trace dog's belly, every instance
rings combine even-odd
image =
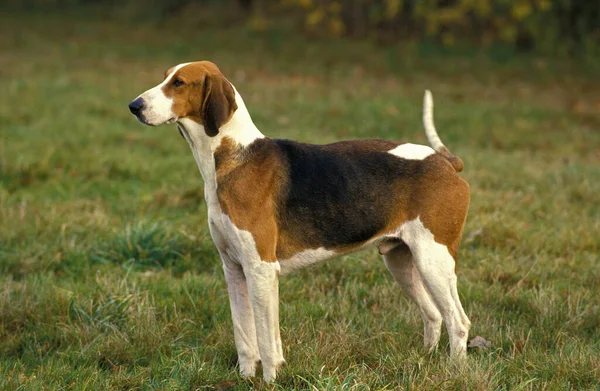
[[[283,260],[279,260],[281,268],[280,271],[281,274],[286,274],[291,272],[314,264],[323,261],[333,258],[341,254],[337,252],[323,248],[316,249],[310,249],[304,250],[295,254],[290,258]]]
[[[372,247],[377,247],[380,254],[383,255],[404,243],[395,235],[383,235],[374,238],[360,245],[347,247],[343,251],[337,250],[327,249],[323,247],[315,249],[308,249],[301,251],[286,259],[279,259],[281,269],[280,273],[284,275],[299,269],[310,266],[317,263]]]

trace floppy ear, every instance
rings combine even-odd
[[[217,135],[220,127],[229,121],[233,113],[238,108],[235,99],[235,93],[231,84],[222,76],[207,75],[205,79],[204,92],[204,97],[201,114],[204,123],[205,131],[208,136],[213,137]]]

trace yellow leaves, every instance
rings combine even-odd
[[[305,19],[305,26],[314,31],[322,30],[324,29],[329,35],[336,36],[341,36],[345,31],[345,26],[340,16],[343,6],[341,0],[335,1],[303,0],[297,0],[307,11]]]
[[[466,14],[460,8],[456,7],[451,8],[450,7],[446,8],[443,8],[436,12],[436,16],[438,20],[442,23],[455,23],[466,22]]]
[[[329,29],[332,35],[339,37],[340,36],[344,33],[345,29],[345,27],[341,19],[339,18],[332,18],[329,22]]]
[[[465,1],[470,1],[470,4],[471,8],[474,12],[474,13],[480,17],[487,17],[491,15],[492,13],[492,2],[489,0],[484,1],[470,0],[462,0]]]
[[[265,31],[269,28],[269,23],[267,19],[263,14],[259,13],[254,13],[248,22],[249,26],[250,29],[254,31]]]
[[[340,13],[342,9],[342,5],[340,2],[336,1],[332,1],[328,6],[328,11],[332,14],[338,14]]]
[[[509,42],[514,42],[517,36],[517,28],[515,25],[511,24],[506,24],[502,26],[501,26],[499,31],[499,35],[502,41]]]
[[[531,4],[527,1],[528,2],[522,1],[516,1],[511,10],[512,15],[516,21],[521,21],[528,17],[533,12]]]
[[[542,11],[548,11],[552,8],[552,4],[551,0],[538,0],[537,5],[539,10]]]
[[[430,12],[426,18],[426,31],[427,35],[436,35],[441,31],[443,26],[459,26],[465,22],[466,15],[464,13],[459,7],[449,7],[440,9]],[[444,43],[452,44],[455,42],[454,37],[450,37],[450,33],[446,32],[440,37]]]
[[[535,13],[549,10],[552,6],[552,0],[518,0],[510,1],[488,0],[458,0],[446,6],[441,6],[439,0],[423,0],[418,2],[413,12],[414,17],[422,19],[426,35],[435,37],[440,40],[443,45],[448,46],[455,45],[460,38],[474,39],[485,45],[497,40],[508,42],[515,42],[519,31],[519,26],[528,23],[534,23],[527,19]]]
[[[308,9],[312,7],[312,0],[297,0],[299,6],[305,9]]]
[[[444,46],[454,46],[456,42],[456,38],[453,33],[447,32],[443,32],[441,35],[441,39]]]
[[[317,25],[323,20],[325,16],[325,12],[323,8],[317,8],[313,10],[306,16],[306,23],[309,27],[313,27]]]
[[[523,33],[533,40],[546,28],[542,14],[550,16],[555,12],[553,8],[558,0],[379,0],[280,0],[293,4],[298,9],[302,9],[306,28],[314,33],[330,36],[354,35],[371,36],[379,34],[395,34],[394,27],[417,26],[413,30],[416,37],[429,36],[447,47],[462,43],[475,43],[487,45],[497,41],[512,43],[516,42],[518,35]]]
[[[403,0],[386,0],[385,2],[385,6],[384,15],[386,19],[390,20],[394,18],[400,11],[403,7],[404,5]]]

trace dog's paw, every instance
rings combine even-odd
[[[241,376],[245,379],[250,377],[254,377],[256,373],[257,366],[260,361],[258,360],[252,360],[245,363],[240,362],[240,372]]]
[[[269,383],[270,382],[274,381],[276,379],[276,375],[279,369],[284,366],[286,365],[286,361],[283,358],[278,364],[271,366],[268,367],[263,364],[263,377],[265,381]]]

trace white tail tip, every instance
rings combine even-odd
[[[429,142],[433,149],[439,152],[444,146],[439,137],[435,128],[433,120],[433,100],[432,95],[430,90],[425,90],[423,105],[423,122],[426,136]]]
[[[432,111],[433,105],[433,100],[432,95],[430,90],[425,90],[424,99],[424,107],[428,108],[428,111]]]

